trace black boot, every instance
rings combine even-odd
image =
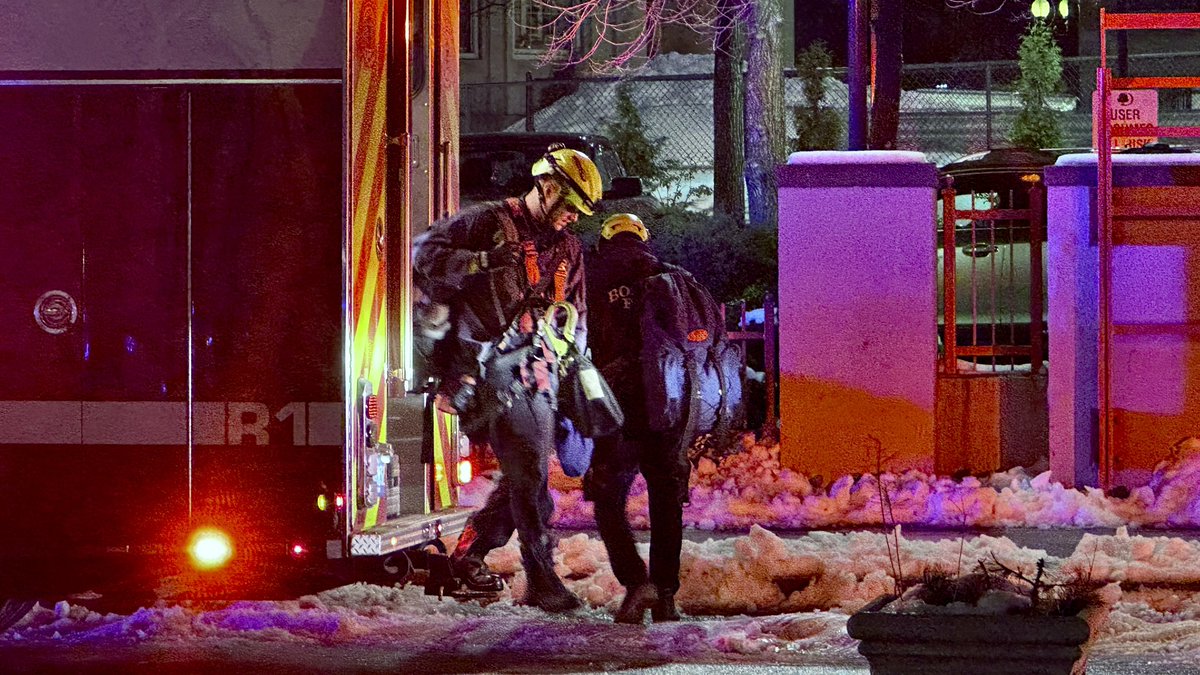
[[[455,575],[461,582],[465,588],[473,592],[484,593],[500,593],[504,587],[504,583],[498,575],[492,574],[484,561],[474,556],[467,555],[453,561],[453,570]]]
[[[654,622],[662,622],[679,621],[681,617],[676,606],[673,591],[667,591],[662,589],[658,589],[658,597],[657,601],[651,608],[651,617]]]
[[[646,582],[628,590],[620,607],[614,616],[614,621],[618,623],[643,624],[645,612],[655,606],[659,599],[657,589],[653,584]]]
[[[527,577],[528,583],[526,594],[520,604],[537,607],[549,613],[562,613],[572,611],[581,607],[583,603],[576,595],[569,591],[557,576],[541,580],[536,574]]]

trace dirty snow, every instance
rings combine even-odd
[[[1148,484],[1133,489],[1127,498],[1110,497],[1092,486],[1074,490],[1054,481],[1044,467],[1018,468],[984,477],[968,477],[958,480],[911,471],[898,474],[844,476],[819,489],[809,477],[781,466],[778,444],[759,444],[749,435],[742,437],[743,450],[716,462],[703,458],[692,472],[690,504],[683,511],[686,525],[703,530],[747,529],[754,524],[769,528],[802,529],[881,524],[880,479],[887,487],[896,523],[953,527],[994,527],[1017,526],[1056,527],[1200,527],[1200,452],[1190,454],[1173,464],[1163,463],[1154,472]],[[594,522],[592,503],[584,501],[578,483],[557,473],[551,483],[557,506],[556,523],[562,527],[591,527]],[[644,482],[639,476],[630,492],[629,515],[635,527],[648,528],[648,496]]]
[[[684,542],[678,603],[688,617],[681,623],[655,625],[610,641],[596,637],[627,629],[611,624],[611,613],[622,598],[600,541],[580,532],[560,540],[555,560],[569,587],[587,601],[586,608],[566,617],[551,617],[513,602],[524,590],[516,540],[488,556],[494,569],[511,576],[510,588],[495,603],[440,601],[414,586],[388,588],[360,583],[289,601],[239,602],[207,609],[168,605],[143,608],[129,615],[101,614],[64,602],[34,612],[0,638],[0,645],[48,643],[79,646],[238,641],[301,643],[324,646],[386,644],[395,649],[426,649],[434,643],[468,656],[498,639],[526,639],[530,650],[577,649],[584,644],[601,658],[606,650],[642,649],[676,660],[757,655],[854,658],[856,643],[844,633],[848,615],[892,587],[884,535],[875,532],[815,533],[787,540],[755,525],[747,535],[699,543]],[[1179,539],[1140,537],[1120,531],[1114,536],[1085,536],[1069,559],[1055,559],[1038,550],[1022,549],[1006,538],[980,537],[960,541],[952,536],[940,541],[902,540],[901,564],[906,575],[934,566],[951,570],[994,555],[1006,565],[1031,570],[1039,558],[1048,558],[1050,572],[1089,569],[1093,579],[1146,583],[1196,581],[1200,573],[1200,545]],[[1164,654],[1200,650],[1200,595],[1165,588],[1127,589],[1118,599],[1095,650],[1097,654]]]
[[[507,590],[495,603],[439,601],[416,587],[387,588],[359,583],[286,602],[243,602],[208,608],[162,604],[125,615],[102,615],[66,602],[36,610],[0,638],[0,645],[47,643],[81,645],[241,640],[332,645],[388,644],[400,649],[450,641],[469,654],[476,640],[526,637],[530,649],[569,648],[583,640],[602,657],[605,650],[643,649],[671,659],[713,659],[721,655],[855,659],[855,642],[844,633],[848,615],[892,587],[885,535],[872,531],[821,532],[781,537],[766,529],[879,523],[879,483],[874,476],[844,477],[822,490],[805,476],[779,467],[778,446],[759,444],[747,434],[741,451],[716,463],[703,459],[694,474],[687,524],[704,528],[750,528],[747,535],[683,544],[679,606],[691,618],[679,624],[662,624],[610,641],[592,639],[615,627],[610,618],[623,595],[600,540],[582,532],[561,537],[555,555],[557,571],[588,606],[569,617],[551,617],[513,602],[526,590],[516,538],[488,556],[493,569],[510,577]],[[994,556],[1009,566],[1031,570],[1039,558],[1047,558],[1050,571],[1076,571],[1126,586],[1095,649],[1097,654],[1165,654],[1200,650],[1200,594],[1185,590],[1200,582],[1200,543],[1174,538],[1133,535],[1123,526],[1112,536],[1084,535],[1072,555],[1062,560],[995,536],[903,539],[900,565],[905,575],[936,567],[954,571]],[[944,479],[913,472],[883,477],[898,522],[952,525],[1193,525],[1200,521],[1200,455],[1193,454],[1157,470],[1151,483],[1125,499],[1106,498],[1098,491],[1065,489],[1047,474],[1016,469],[984,478]],[[590,503],[582,502],[574,481],[556,472],[552,477],[560,525],[593,526]],[[628,509],[636,525],[646,526],[646,489],[639,479]],[[482,501],[491,483],[479,478],[466,492],[471,501]],[[520,631],[536,624],[536,638]]]

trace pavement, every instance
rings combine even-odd
[[[928,541],[949,540],[957,541],[960,537],[975,538],[984,535],[994,537],[1007,537],[1020,547],[1045,550],[1050,556],[1063,558],[1071,555],[1084,534],[1112,536],[1116,533],[1116,528],[1107,527],[1085,528],[1048,528],[1024,527],[956,529],[913,526],[903,526],[903,536],[908,539]],[[1179,538],[1191,541],[1200,541],[1200,529],[1171,529],[1131,528],[1127,531],[1132,536]],[[685,528],[684,537],[686,541],[702,542],[712,539],[719,540],[744,536],[748,530],[731,530],[713,531]],[[882,532],[891,530],[879,527],[861,527],[857,528],[828,528],[820,530],[785,529],[770,529],[782,538],[795,538],[815,531],[834,532],[867,531]],[[561,536],[583,532],[599,539],[598,531],[590,529],[558,529]],[[640,542],[647,542],[651,539],[649,530],[634,530],[634,536]]]

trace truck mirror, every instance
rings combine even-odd
[[[603,198],[606,200],[631,198],[643,195],[643,189],[641,179],[635,176],[625,176],[623,177],[614,177],[610,189],[604,193]]]

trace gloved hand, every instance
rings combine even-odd
[[[518,264],[523,258],[523,247],[519,242],[505,241],[489,251],[483,251],[478,254],[479,268],[485,270],[509,266]]]
[[[475,394],[476,392],[474,379],[459,381],[450,399],[451,404],[455,411],[459,413],[470,410],[475,403]]]

